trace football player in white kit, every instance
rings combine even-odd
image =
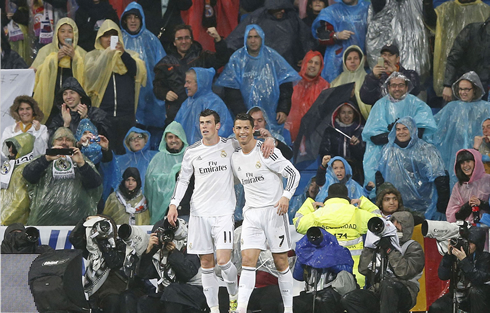
[[[230,259],[233,246],[235,195],[233,174],[231,168],[231,157],[238,144],[236,140],[219,137],[220,117],[215,111],[207,109],[200,113],[200,130],[203,138],[187,148],[184,154],[180,174],[170,203],[167,217],[171,224],[175,224],[178,214],[177,209],[187,189],[192,173],[195,177],[195,184],[191,202],[187,247],[189,253],[200,255],[203,290],[212,313],[219,312],[218,292],[219,288],[218,279],[214,271],[214,251],[230,296],[230,309],[235,311],[238,288],[237,283],[237,271]],[[262,150],[267,157],[274,149],[274,138],[266,139],[266,147]]]
[[[247,308],[248,302],[255,285],[257,261],[261,250],[271,250],[276,268],[279,272],[278,283],[286,312],[292,312],[293,296],[293,278],[289,267],[287,253],[291,247],[288,217],[288,211],[289,201],[299,184],[300,176],[298,171],[281,153],[277,148],[269,158],[264,158],[260,152],[262,142],[253,138],[254,124],[253,118],[248,114],[241,113],[236,116],[234,126],[234,133],[241,147],[232,155],[232,167],[235,174],[244,188],[246,201],[243,211],[244,220],[242,226],[241,248],[242,252],[242,273],[240,279],[238,298],[238,312],[245,313]],[[286,188],[284,190],[282,177],[287,178]]]

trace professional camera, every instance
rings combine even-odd
[[[175,226],[173,226],[169,223],[167,219],[165,219],[163,225],[163,227],[158,227],[155,231],[160,243],[163,244],[171,242],[174,240],[176,231],[179,227],[179,221],[177,220],[176,219]]]
[[[118,230],[118,236],[123,240],[126,245],[125,254],[125,259],[123,264],[123,268],[125,273],[129,278],[133,278],[136,266],[139,260],[139,257],[143,254],[146,249],[148,244],[149,238],[148,234],[138,226],[134,226],[127,224],[122,224]]]
[[[108,220],[100,220],[95,223],[92,228],[92,238],[103,239],[107,239],[111,236],[113,232],[111,224]]]
[[[383,219],[379,217],[372,217],[368,222],[367,227],[368,225],[368,230],[374,234],[375,235],[381,237],[383,237],[388,234],[393,235],[391,234],[396,234],[396,228],[392,222]]]
[[[38,229],[34,227],[29,227],[25,229],[25,232],[27,241],[34,243],[38,242],[40,235],[40,233]]]
[[[440,254],[443,255],[448,251],[448,240],[450,240],[451,246],[461,249],[462,246],[467,253],[468,249],[468,225],[466,221],[458,221],[455,223],[451,223],[444,221],[437,221],[425,220],[422,224],[422,234],[424,237],[436,239],[438,248]]]

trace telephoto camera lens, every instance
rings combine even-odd
[[[27,227],[25,231],[26,235],[26,239],[30,242],[34,242],[32,243],[38,242],[40,235],[39,231],[37,228],[33,227]]]
[[[383,219],[378,217],[372,217],[368,222],[368,229],[373,233],[378,236],[383,233],[385,227],[385,223]]]

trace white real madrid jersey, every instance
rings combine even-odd
[[[195,185],[190,205],[191,209],[191,215],[198,216],[214,216],[233,215],[236,203],[233,175],[231,168],[231,157],[235,149],[233,145],[233,140],[224,138],[220,138],[219,142],[212,146],[205,146],[201,140],[188,147],[184,154],[181,170],[170,204],[174,204],[178,207],[187,189],[192,174],[195,174]]]
[[[299,183],[300,175],[296,168],[288,160],[284,158],[279,150],[275,148],[273,153],[269,158],[265,159],[260,150],[262,142],[257,141],[256,145],[250,153],[246,154],[239,147],[232,156],[232,166],[235,174],[244,188],[246,202],[244,211],[249,208],[257,208],[275,205],[283,195],[290,200]],[[286,188],[283,188],[283,182],[282,177],[287,178]]]

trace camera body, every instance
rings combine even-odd
[[[170,229],[165,229],[161,227],[160,227],[156,229],[155,232],[159,240],[159,243],[163,245],[173,241],[175,237],[175,233],[174,230]]]
[[[433,238],[437,240],[437,246],[440,254],[443,255],[449,250],[448,243],[449,239],[451,246],[461,249],[462,246],[468,255],[469,243],[467,239],[469,231],[467,221],[458,221],[455,223],[451,223],[444,221],[437,221],[425,220],[422,224],[422,236],[429,238]]]

